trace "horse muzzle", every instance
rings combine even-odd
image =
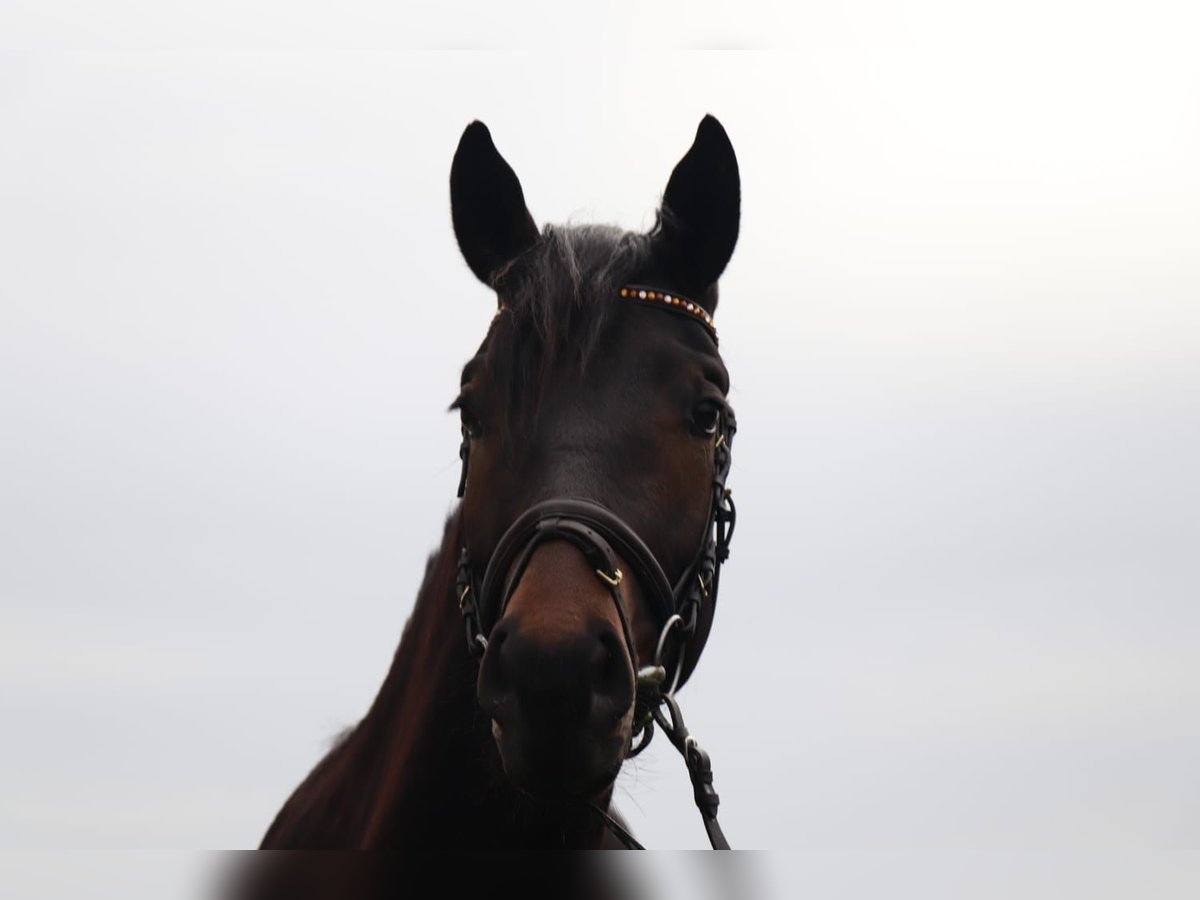
[[[494,629],[481,665],[477,690],[480,707],[492,719],[492,731],[507,775],[519,788],[538,796],[568,795],[590,800],[606,790],[617,774],[629,747],[634,703],[633,665],[615,628],[608,621],[594,621],[576,636],[551,641],[520,613],[505,617]]]
[[[690,587],[700,563],[715,556],[716,543],[707,530],[697,560],[674,589],[654,555],[630,527],[607,508],[583,499],[559,498],[533,505],[509,527],[491,554],[481,583],[477,580],[465,547],[460,559],[458,589],[470,647],[483,650],[477,690],[480,707],[490,717],[503,764],[511,779],[529,793],[593,796],[610,785],[631,747],[639,665],[638,643],[631,618],[632,598],[650,632],[649,647],[661,628],[656,664],[682,604],[693,610],[688,637],[694,636],[699,594]],[[679,683],[688,648],[697,656],[705,634],[697,641],[682,640],[676,651],[672,689]],[[696,581],[705,596],[712,579]]]

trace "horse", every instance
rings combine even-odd
[[[261,848],[589,848],[637,844],[611,803],[615,775],[658,729],[684,754],[706,826],[719,833],[709,759],[686,732],[675,696],[695,667],[711,629],[720,569],[732,530],[733,506],[725,481],[735,424],[714,321],[719,279],[736,247],[740,210],[740,180],[734,150],[721,123],[706,115],[667,183],[653,229],[638,234],[603,225],[536,226],[518,179],[482,122],[472,122],[461,136],[450,171],[451,216],[457,242],[469,270],[496,293],[496,311],[484,338],[464,368],[454,409],[462,420],[460,501],[446,522],[385,680],[364,718],[340,738],[284,803],[262,839]]]

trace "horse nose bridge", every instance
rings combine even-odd
[[[630,429],[608,426],[598,431],[595,420],[595,403],[546,418],[546,430],[535,437],[536,450],[527,477],[526,497],[530,503],[564,497],[584,497],[606,506],[626,504],[641,480],[637,477],[638,469],[628,466],[631,449]],[[651,455],[655,448],[648,448],[642,455]]]
[[[520,629],[545,646],[568,642],[591,629],[596,629],[603,623],[623,635],[622,614],[636,622],[640,594],[632,579],[621,578],[621,604],[625,608],[619,609],[608,584],[579,548],[564,540],[552,540],[544,543],[535,550],[508,599],[503,618],[520,620]],[[618,556],[618,567],[628,568]]]

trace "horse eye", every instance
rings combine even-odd
[[[473,440],[478,439],[482,434],[482,425],[478,419],[466,407],[463,403],[461,395],[452,405],[450,409],[458,409],[460,416],[461,426],[462,432],[465,438]]]
[[[472,440],[478,439],[482,434],[482,426],[478,419],[477,419],[465,409],[461,409],[460,413],[463,435]]]
[[[692,429],[694,434],[711,437],[716,434],[720,422],[721,408],[711,401],[705,401],[696,406],[692,414]]]

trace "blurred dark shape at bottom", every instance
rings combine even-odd
[[[473,852],[464,847],[460,853],[415,853],[400,851],[271,851],[234,854],[225,872],[219,875],[215,900],[375,900],[432,896],[482,898],[515,896],[525,900],[650,900],[653,896],[639,880],[633,867],[606,862],[606,854],[498,853]]]

